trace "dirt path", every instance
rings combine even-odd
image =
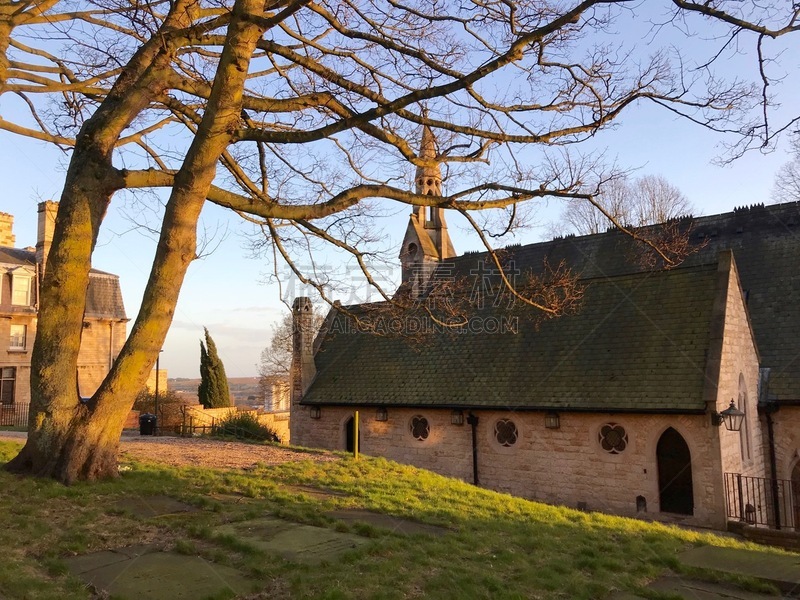
[[[323,462],[338,460],[338,457],[328,452],[302,452],[283,447],[201,438],[191,438],[140,436],[122,435],[120,446],[120,460],[128,457],[149,460],[175,466],[201,466],[215,468],[247,468],[259,463],[271,465],[295,461],[309,460]],[[27,435],[23,432],[6,432],[0,432],[0,440],[24,441]]]

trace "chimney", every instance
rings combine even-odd
[[[40,266],[41,273],[44,273],[45,265],[52,241],[58,207],[58,203],[54,201],[46,201],[38,204],[38,221],[36,251],[36,261]]]
[[[0,212],[0,246],[7,247],[15,247],[15,237],[13,233],[13,215]]]
[[[290,374],[291,395],[290,444],[302,444],[303,440],[297,435],[307,426],[308,415],[303,413],[300,402],[316,374],[313,346],[314,339],[313,320],[313,306],[309,297],[299,297],[294,300],[292,311],[293,321],[293,337],[292,360]]]

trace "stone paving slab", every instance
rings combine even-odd
[[[151,546],[133,546],[70,558],[65,561],[71,572],[99,590],[105,591],[109,596],[119,600],[193,600],[210,597],[217,597],[227,592],[239,595],[252,591],[254,584],[235,569],[209,562],[199,557],[159,551]]]
[[[749,592],[728,585],[691,580],[675,576],[671,576],[658,579],[649,585],[648,589],[661,593],[668,594],[672,597],[678,597],[688,600],[779,600],[778,596]],[[644,597],[629,593],[618,593],[606,600],[643,600]]]
[[[690,566],[749,576],[774,584],[783,592],[795,596],[800,596],[800,554],[773,554],[765,552],[710,546],[700,546],[681,553],[678,557],[682,563]]]
[[[257,519],[232,523],[217,528],[213,531],[220,535],[231,535],[264,551],[278,555],[292,561],[313,564],[337,559],[340,555],[361,545],[367,543],[367,540],[351,534],[337,532],[329,529],[295,523],[272,517],[266,517]]]
[[[361,522],[401,535],[424,534],[438,536],[442,536],[450,531],[446,528],[422,523],[385,514],[356,509],[343,509],[324,513],[329,517],[341,520],[348,523]]]
[[[678,577],[665,577],[651,584],[649,588],[659,592],[677,594],[685,598],[693,600],[716,600],[720,599],[741,600],[776,600],[776,596],[745,591],[729,585],[689,580]]]
[[[198,511],[199,509],[193,506],[177,500],[172,497],[161,495],[143,497],[137,496],[132,496],[119,499],[110,505],[114,509],[126,512],[132,515],[147,518],[190,512]]]
[[[348,497],[349,495],[343,492],[327,489],[303,485],[287,485],[283,487],[289,492],[305,494],[318,499],[328,499],[340,497]]]

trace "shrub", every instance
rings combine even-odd
[[[279,442],[280,439],[276,432],[266,425],[260,422],[255,414],[251,412],[239,412],[230,414],[216,425],[214,435],[231,436],[241,439],[264,441]]]

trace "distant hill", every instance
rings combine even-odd
[[[229,386],[232,400],[237,405],[263,405],[263,400],[260,395],[258,377],[237,377],[228,379]],[[196,395],[200,380],[199,378],[170,378],[168,381],[168,389]],[[255,397],[254,401],[251,397]]]

